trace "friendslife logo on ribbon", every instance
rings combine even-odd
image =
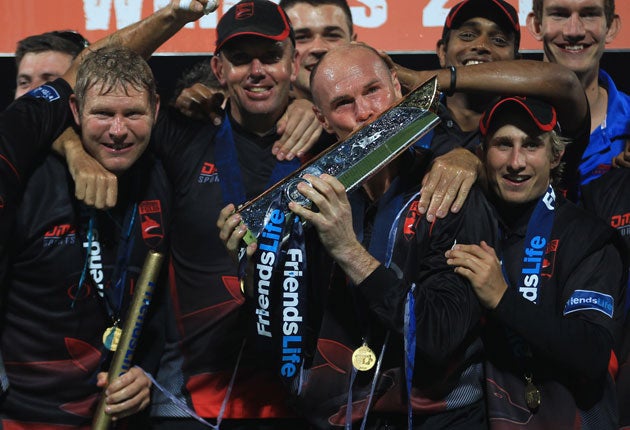
[[[278,202],[274,202],[268,210],[265,224],[258,238],[258,249],[253,258],[255,266],[254,275],[255,321],[258,348],[262,355],[267,354],[284,379],[295,377],[302,362],[304,339],[304,321],[306,306],[306,258],[303,229],[301,221],[297,216],[290,221],[280,208]],[[287,224],[291,224],[288,238],[283,245]]]
[[[257,304],[256,311],[257,319],[256,328],[259,336],[272,337],[270,329],[270,290],[273,271],[277,261],[284,227],[285,217],[283,213],[280,209],[275,209],[270,212],[269,220],[265,225],[258,239],[258,247],[260,251],[258,262],[256,266],[256,288]]]
[[[545,194],[538,203],[529,221],[525,241],[521,266],[521,274],[520,278],[519,291],[524,298],[534,303],[537,303],[541,277],[545,248],[550,238],[553,225],[555,202],[556,197],[553,189],[550,185]]]

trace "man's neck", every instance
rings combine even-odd
[[[588,100],[590,108],[591,120],[591,132],[599,128],[606,118],[608,101],[608,94],[607,90],[599,85],[599,69],[597,69],[580,76],[578,76],[581,82]]]
[[[284,112],[284,108],[281,112],[260,114],[253,114],[246,112],[241,112],[232,104],[231,113],[232,119],[239,125],[246,130],[254,134],[261,136],[266,135],[276,124]]]
[[[396,159],[384,167],[363,184],[363,188],[370,201],[374,202],[384,195],[389,188],[393,180],[397,176],[400,161]]]
[[[456,93],[447,99],[447,107],[451,113],[455,121],[464,132],[469,132],[477,129],[484,110],[494,98],[487,95]]]
[[[294,85],[291,90],[291,97],[294,99],[304,99],[310,101],[312,101],[312,95],[311,93],[300,88]]]

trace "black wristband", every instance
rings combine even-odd
[[[447,96],[451,96],[455,93],[456,87],[456,68],[453,66],[449,66],[448,68],[450,71],[450,86],[448,90],[449,91],[444,91],[445,95]]]

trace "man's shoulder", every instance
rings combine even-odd
[[[179,155],[195,148],[204,148],[212,143],[219,127],[216,126],[209,121],[203,121],[192,119],[183,115],[176,109],[172,107],[166,107],[160,111],[159,115],[151,135],[152,146],[160,158],[167,164],[171,162],[175,158],[179,159]]]
[[[489,202],[485,193],[482,187],[476,182],[471,188],[468,196],[462,208],[462,212],[474,211],[480,209],[478,208],[483,208],[494,216],[495,216],[495,210],[491,203]]]
[[[605,71],[600,69],[598,81],[600,86],[606,89],[608,93],[609,97],[608,106],[609,110],[618,106],[616,105],[621,105],[626,107],[630,110],[630,95],[618,89],[612,77]],[[610,114],[615,114],[615,112],[610,112]]]
[[[565,236],[573,240],[582,240],[591,241],[612,239],[613,229],[599,217],[559,195],[557,202],[556,214],[554,221],[554,228],[558,236]]]
[[[210,137],[215,135],[219,127],[215,125],[209,120],[201,120],[188,117],[184,115],[174,107],[169,106],[160,110],[154,131],[155,131],[154,138],[158,139],[166,137],[171,138],[174,136],[193,137],[197,135],[201,135]]]
[[[584,199],[595,201],[599,201],[606,200],[615,195],[630,193],[630,168],[613,168],[605,174],[582,186],[582,192]]]

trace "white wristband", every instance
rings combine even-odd
[[[213,12],[218,8],[219,4],[219,0],[208,0],[208,2],[204,7],[204,14],[206,15]],[[191,4],[195,0],[180,0],[180,2],[178,8],[183,9],[190,9]]]

